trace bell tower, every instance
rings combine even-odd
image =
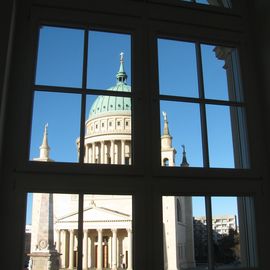
[[[50,148],[48,142],[48,123],[47,123],[44,128],[43,138],[42,143],[39,148],[40,150],[40,154],[38,158],[34,158],[33,160],[38,161],[48,162],[52,162],[53,161],[49,156],[50,152]]]
[[[164,124],[163,133],[161,137],[161,165],[164,166],[175,166],[175,161],[176,149],[172,147],[172,137],[170,134],[169,129],[167,116],[166,112],[162,112],[164,120]]]

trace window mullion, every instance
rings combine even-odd
[[[85,121],[86,101],[86,97],[87,77],[87,70],[88,50],[88,32],[89,31],[85,30],[84,35],[84,50],[83,63],[82,82],[82,91],[81,108],[80,137],[80,142],[79,159],[79,163],[83,163],[84,161],[84,155],[85,149],[84,145],[85,129]]]
[[[203,160],[204,167],[209,168],[210,166],[209,158],[208,137],[207,131],[206,110],[205,105],[204,103],[200,103],[200,114],[201,126],[202,140]],[[203,74],[202,64],[201,49],[200,45],[197,41],[195,45],[196,49],[196,53],[197,69],[198,82],[199,96],[200,99],[205,99],[204,89]]]
[[[207,231],[207,238],[208,256],[208,269],[210,270],[214,269],[214,256],[213,241],[213,237],[212,218],[212,212],[211,197],[209,196],[205,196],[205,207],[206,213]]]
[[[82,270],[82,261],[83,253],[82,249],[83,233],[83,217],[84,199],[84,195],[85,194],[81,193],[79,195],[79,200],[78,223],[78,259],[78,263],[77,268],[78,270]]]

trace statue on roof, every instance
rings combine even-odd
[[[122,51],[120,54],[120,62],[123,62],[124,60],[124,53]]]
[[[167,121],[167,113],[163,111],[162,112],[164,119],[164,121],[168,122]]]

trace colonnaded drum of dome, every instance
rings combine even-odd
[[[119,96],[120,93],[131,93],[131,87],[127,83],[127,75],[124,68],[124,54],[120,52],[120,65],[119,70],[116,75],[116,84],[106,90],[110,91],[114,91],[119,95],[113,96],[101,95],[97,96],[89,95],[87,97],[87,111],[85,127],[86,132],[85,139],[85,151],[84,162],[87,163],[110,164],[115,164],[130,165],[132,162],[132,117],[131,98],[124,96]],[[79,138],[76,142],[79,150]]]

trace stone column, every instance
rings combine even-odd
[[[62,254],[60,258],[61,258],[61,268],[65,268],[67,267],[66,263],[67,259],[67,231],[65,230],[60,231],[62,232],[62,243],[61,252]]]
[[[115,144],[114,140],[111,140],[111,150],[110,148],[111,152],[110,154],[111,158],[111,164],[115,164],[115,156],[114,152],[115,148],[114,150],[115,146]]]
[[[129,163],[130,165],[131,153],[131,142],[127,142],[127,151],[126,155],[127,155],[129,159]]]
[[[105,162],[104,153],[104,141],[101,141],[100,154],[100,162],[101,164],[105,163],[104,160]]]
[[[87,241],[88,249],[88,255],[87,253],[88,259],[88,268],[91,268],[92,258],[91,254],[92,252],[91,243],[92,245],[91,240],[90,234]]]
[[[116,142],[115,145],[115,156],[114,160],[115,158],[115,163],[113,164],[121,164],[121,161],[119,159],[119,146]]]
[[[73,230],[69,230],[70,235],[69,250],[69,269],[73,269],[74,263],[74,230],[72,229]]]
[[[97,259],[97,269],[100,270],[102,269],[102,243],[103,242],[102,239],[103,241],[102,236],[102,229],[97,229],[98,233],[98,245],[97,254],[98,252],[97,256],[98,254]]]
[[[89,144],[89,150],[88,159],[87,163],[92,163],[92,154],[93,150],[92,150],[93,148],[92,144]]]
[[[89,163],[89,145],[87,145],[89,144],[85,145],[85,156],[84,163]]]
[[[109,156],[108,150],[108,146],[104,141],[104,152],[105,150],[104,157],[104,163],[107,164],[108,164],[108,154]]]
[[[90,251],[91,257],[90,268],[94,268],[95,266],[95,262],[96,264],[95,259],[96,258],[95,251],[95,239],[92,235],[92,237],[90,237],[91,243],[91,253]]]
[[[112,270],[116,270],[117,268],[117,229],[112,229]]]
[[[121,140],[121,164],[125,165],[125,140]]]
[[[100,162],[100,144],[98,143],[96,143],[96,149],[95,147],[96,157],[96,161],[97,159],[96,163],[99,164]]]
[[[84,230],[83,245],[83,269],[87,269],[88,267],[88,229],[86,229]]]
[[[132,263],[133,256],[133,252],[132,247],[133,249],[132,240],[132,229],[130,228],[131,229],[127,229],[129,242],[128,257],[128,270],[132,270],[133,266],[133,261]]]
[[[92,144],[92,163],[96,163],[96,144],[94,141]]]
[[[56,245],[56,249],[60,254],[60,250],[61,238],[61,233],[60,235],[61,231],[62,230],[57,229],[56,232],[56,240],[57,238]]]

